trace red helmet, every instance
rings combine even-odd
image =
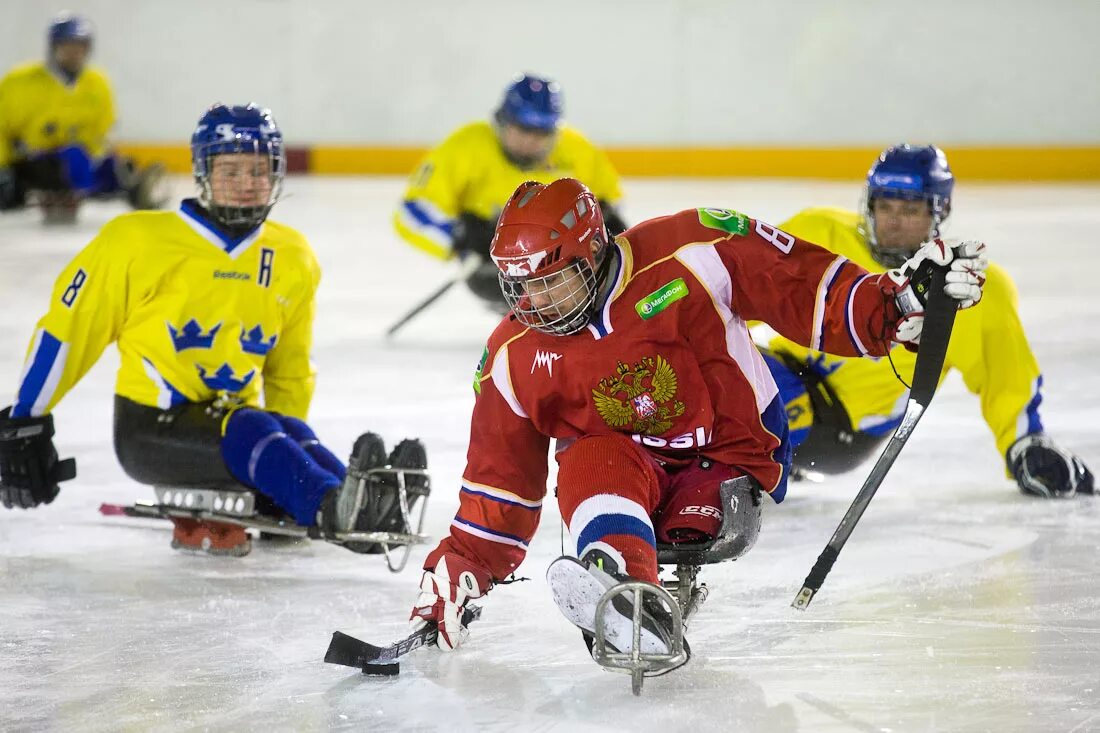
[[[602,213],[595,196],[576,179],[566,178],[547,184],[527,181],[518,187],[502,211],[490,249],[491,257],[498,267],[502,290],[519,321],[538,330],[559,335],[574,333],[587,325],[597,293],[596,269],[608,241]]]

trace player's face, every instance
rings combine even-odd
[[[67,73],[75,75],[81,72],[86,62],[89,51],[89,45],[86,41],[74,40],[69,40],[56,43],[53,49],[53,60],[56,65]]]
[[[230,153],[213,156],[211,164],[210,175],[211,204],[239,208],[267,206],[273,189],[272,165],[270,156],[266,153]]]
[[[532,309],[538,312],[545,322],[551,322],[565,317],[584,305],[589,295],[588,287],[579,270],[574,267],[567,267],[563,271],[538,278],[533,278],[525,283],[525,290]]]
[[[876,240],[879,248],[915,251],[928,237],[933,221],[928,201],[884,198],[875,198],[872,203]]]
[[[596,284],[584,275],[591,272],[590,268],[579,261],[556,273],[537,278],[531,278],[524,283],[524,290],[531,308],[538,313],[544,323],[548,323],[569,318],[585,307],[589,298],[591,289]],[[600,244],[594,239],[590,247],[590,251],[594,257],[599,250]]]
[[[555,133],[523,127],[511,124],[506,124],[501,127],[500,136],[501,143],[509,157],[526,165],[534,165],[542,162],[548,157],[556,137]]]

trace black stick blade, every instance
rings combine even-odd
[[[362,641],[336,630],[333,634],[323,662],[357,668],[362,668],[370,663],[377,656],[374,652],[374,647]]]

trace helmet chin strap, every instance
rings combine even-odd
[[[589,323],[597,311],[602,308],[611,294],[610,290],[613,284],[608,277],[612,264],[617,262],[619,256],[618,249],[611,244],[605,244],[598,255],[599,259],[596,267],[595,280],[597,291],[597,295],[590,308],[588,314]]]

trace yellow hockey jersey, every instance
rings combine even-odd
[[[206,401],[225,394],[236,395],[246,404],[265,408],[304,419],[313,393],[315,373],[309,357],[315,301],[320,271],[313,252],[301,233],[271,220],[241,239],[230,239],[211,227],[189,199],[175,212],[136,212],[116,217],[69,263],[56,282],[48,311],[35,328],[12,415],[45,415],[77,383],[111,342],[117,342],[121,358],[115,393],[144,405],[167,408],[180,403]]]
[[[974,307],[958,312],[947,353],[941,381],[951,367],[960,371],[968,390],[978,395],[984,419],[992,431],[1001,457],[1018,437],[1043,430],[1039,414],[1042,380],[1037,362],[1029,346],[1017,312],[1018,295],[1011,277],[1001,268],[990,263],[982,300]],[[897,379],[887,359],[859,359],[836,357],[811,351],[782,337],[771,339],[768,349],[793,355],[822,374],[841,400],[855,429],[874,434],[888,433],[898,426],[909,392]],[[780,226],[783,230],[824,247],[873,272],[886,271],[873,257],[860,229],[860,218],[855,212],[823,207],[804,210]],[[890,355],[900,375],[911,384],[916,354],[896,346]],[[810,416],[798,406],[787,405],[792,429],[809,426]]]
[[[494,222],[513,191],[523,182],[530,180],[548,183],[563,177],[573,177],[585,183],[599,200],[615,204],[621,197],[619,177],[606,155],[577,131],[566,126],[561,129],[545,164],[536,168],[525,170],[516,166],[505,157],[493,126],[489,121],[469,123],[457,130],[428,154],[411,176],[406,194],[394,217],[394,224],[400,235],[411,244],[443,259],[451,255],[453,224],[462,213],[470,213]]]
[[[71,85],[65,83],[43,62],[31,62],[16,67],[0,81],[0,167],[7,167],[15,159],[70,145],[81,145],[94,159],[106,154],[108,132],[116,120],[110,83],[105,74],[96,68],[86,67]]]

